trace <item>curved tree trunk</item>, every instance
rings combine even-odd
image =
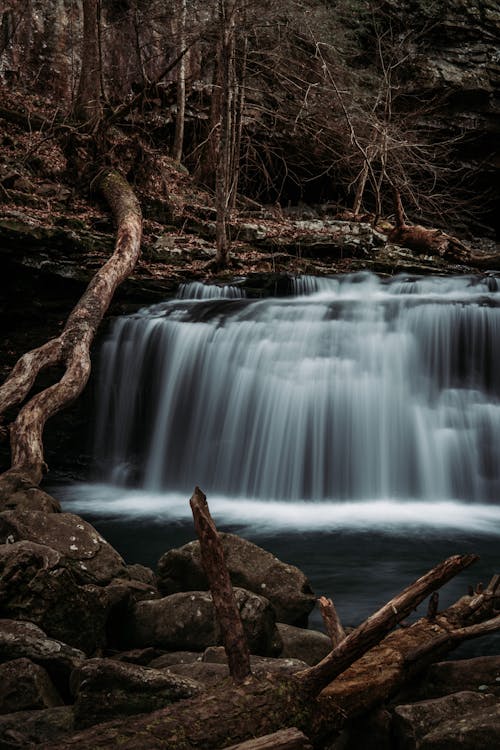
[[[10,428],[11,456],[11,468],[0,476],[0,493],[40,484],[45,466],[43,452],[42,433],[47,420],[74,400],[84,389],[90,373],[90,347],[98,327],[111,301],[117,287],[133,271],[140,253],[142,218],[139,203],[128,183],[117,172],[109,171],[99,179],[99,187],[111,208],[117,222],[117,235],[114,253],[96,274],[70,315],[61,334],[38,348],[23,355],[18,361],[0,390],[0,417],[8,408],[25,401],[39,373],[49,366],[64,364],[65,370],[59,381],[34,396],[22,407]]]

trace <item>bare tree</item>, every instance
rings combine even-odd
[[[94,124],[99,121],[102,115],[101,92],[101,67],[99,34],[100,0],[83,0],[83,33],[81,70],[77,94],[74,106],[74,112],[77,118],[88,124]]]

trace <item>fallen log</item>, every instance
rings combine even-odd
[[[478,559],[475,555],[457,555],[449,558],[413,583],[386,604],[352,632],[318,664],[295,675],[310,694],[317,694],[363,654],[375,645],[400,622],[406,618],[430,593],[439,588],[460,572]]]
[[[107,171],[98,179],[98,186],[111,208],[117,224],[116,244],[113,255],[97,272],[71,313],[60,335],[21,357],[0,389],[0,417],[9,408],[21,403],[26,399],[40,372],[50,366],[62,364],[65,370],[59,381],[32,397],[20,410],[15,420],[10,426],[11,468],[0,476],[0,495],[39,486],[45,467],[42,434],[47,420],[79,396],[86,384],[90,373],[90,347],[98,327],[111,301],[117,286],[130,275],[139,257],[142,228],[141,210],[134,193],[124,178],[114,171]]]
[[[406,589],[356,629],[320,664],[290,677],[274,676],[258,680],[251,676],[238,686],[227,679],[208,693],[150,714],[96,726],[59,743],[58,748],[113,748],[154,750],[167,747],[171,750],[218,749],[293,727],[301,731],[315,743],[334,738],[349,719],[383,701],[407,680],[411,679],[437,656],[441,657],[463,639],[500,626],[499,618],[493,616],[497,593],[489,587],[484,593],[465,598],[431,621],[426,617],[409,627],[392,632],[378,648],[372,648],[420,602],[451,577],[475,561],[474,555],[452,557],[439,565]],[[425,654],[415,660],[409,657],[420,644],[425,644]],[[386,661],[390,657],[390,669],[385,669]],[[343,671],[351,677],[338,676]]]
[[[500,617],[497,612],[500,605],[500,582],[496,575],[486,590],[479,595],[467,595],[431,619],[427,617],[421,618],[407,628],[394,631],[350,667],[323,690],[319,698],[323,713],[328,712],[328,705],[344,712],[346,718],[353,719],[388,700],[406,685],[413,683],[416,677],[428,668],[430,664],[440,659],[462,642],[500,629]]]

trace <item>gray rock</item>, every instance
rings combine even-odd
[[[36,487],[21,487],[11,492],[2,492],[0,495],[0,511],[17,510],[36,510],[45,513],[59,513],[61,510],[60,503],[48,494]]]
[[[217,663],[206,663],[198,661],[190,663],[172,665],[164,671],[168,674],[174,674],[195,680],[202,684],[207,688],[215,685],[229,677],[229,670],[227,664]]]
[[[149,647],[146,648],[138,649],[133,649],[112,654],[114,655],[109,657],[115,660],[143,666],[151,666],[155,667],[154,662],[161,659],[165,656],[164,652],[160,649]]]
[[[47,514],[40,511],[17,510],[0,513],[0,544],[10,540],[15,542],[25,540],[44,545],[59,552],[66,567],[71,568],[83,582],[105,584],[117,576],[128,577],[123,559],[100,535],[92,526],[78,516],[67,513]]]
[[[0,716],[0,748],[19,748],[24,749],[44,743],[49,743],[54,747],[56,742],[74,730],[73,708],[69,706],[62,706],[42,710],[28,711],[20,711]]]
[[[149,713],[173,702],[194,696],[202,691],[201,685],[193,680],[166,672],[107,659],[90,659],[71,675],[71,690],[76,699],[74,707],[76,727],[86,727],[115,718],[141,713]]]
[[[46,634],[90,654],[104,645],[107,607],[101,588],[91,585],[80,585],[72,569],[66,569],[64,556],[50,547],[27,541],[0,545],[0,605],[2,614],[12,619],[28,620],[39,625]],[[57,514],[52,514],[49,518],[58,518]]]
[[[17,711],[48,708],[63,705],[62,699],[44,668],[25,658],[20,658],[0,664],[0,714],[6,714]]]
[[[479,694],[467,691],[408,705],[397,706],[394,711],[393,731],[400,750],[478,750],[500,746],[500,705],[496,696]]]
[[[292,624],[305,625],[309,614],[315,603],[315,597],[306,576],[297,567],[282,562],[273,555],[254,544],[233,534],[221,533],[220,535],[231,580],[234,586],[240,587],[266,597],[271,603],[276,613],[276,618],[280,621]],[[162,556],[158,564],[158,587],[163,594],[170,594],[181,591],[208,589],[208,583],[201,564],[199,542],[195,541],[168,552]]]
[[[149,665],[150,666],[157,669],[164,669],[175,665],[184,664],[190,664],[201,660],[201,656],[199,652],[185,651],[176,651],[165,653],[152,660]]]
[[[250,659],[252,672],[258,676],[263,676],[269,673],[292,674],[308,667],[307,663],[299,659],[278,657],[280,658],[251,655]],[[223,647],[208,647],[203,654],[202,659],[203,663],[214,663],[227,665],[227,658]]]
[[[500,656],[488,656],[469,659],[436,663],[432,665],[429,669],[424,680],[420,681],[417,691],[412,693],[412,698],[424,699],[438,697],[452,693],[465,691],[489,692],[500,696]]]
[[[277,627],[283,643],[283,648],[281,654],[282,657],[299,659],[310,665],[316,664],[332,650],[332,645],[328,636],[318,631],[302,629],[282,623],[277,623]]]
[[[107,585],[102,591],[102,597],[105,602],[107,615],[106,622],[106,633],[107,647],[112,649],[116,648],[121,649],[127,643],[122,638],[123,622],[127,620],[134,605],[139,601],[155,599],[160,598],[156,587],[152,587],[148,584],[135,580],[128,580],[117,578]]]
[[[203,651],[207,646],[221,643],[219,628],[216,622],[210,593],[203,591],[180,592],[157,600],[138,602],[133,608],[129,619],[124,623],[123,636],[130,647],[155,646],[169,650],[180,650]],[[265,654],[275,654],[281,646],[275,626],[274,613],[270,604],[265,598],[241,589],[235,589],[235,598],[241,615],[251,652]]]
[[[67,680],[71,671],[80,666],[85,659],[85,653],[66,644],[49,637],[36,625],[30,622],[25,622],[6,619],[0,619],[0,663],[24,657],[45,667],[52,677],[59,676]]]
[[[157,589],[157,583],[156,576],[152,569],[139,564],[132,564],[126,566],[128,574],[132,580],[138,581],[147,585],[153,589]]]

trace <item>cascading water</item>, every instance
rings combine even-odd
[[[500,298],[495,279],[438,279],[383,282],[369,274],[332,279],[297,278],[294,298],[254,300],[237,299],[238,288],[183,287],[181,298],[118,320],[102,349],[96,451],[104,478],[113,483],[135,483],[153,491],[187,491],[196,482],[211,494],[262,500],[464,500],[482,502],[500,497],[500,465],[494,456],[500,441],[500,387],[495,374],[500,371]]]
[[[57,488],[65,509],[85,514],[129,561],[153,566],[165,550],[194,538],[188,499],[196,483],[206,492],[218,527],[235,530],[305,570],[316,592],[333,596],[344,622],[355,624],[434,564],[450,555],[469,551],[481,554],[471,584],[497,571],[500,530],[500,378],[500,287],[494,277],[426,278],[381,280],[369,273],[327,279],[300,277],[292,282],[293,297],[249,300],[238,287],[184,285],[178,298],[116,320],[100,351],[95,430],[96,482]],[[451,600],[465,591],[465,582],[455,579],[446,589]]]

